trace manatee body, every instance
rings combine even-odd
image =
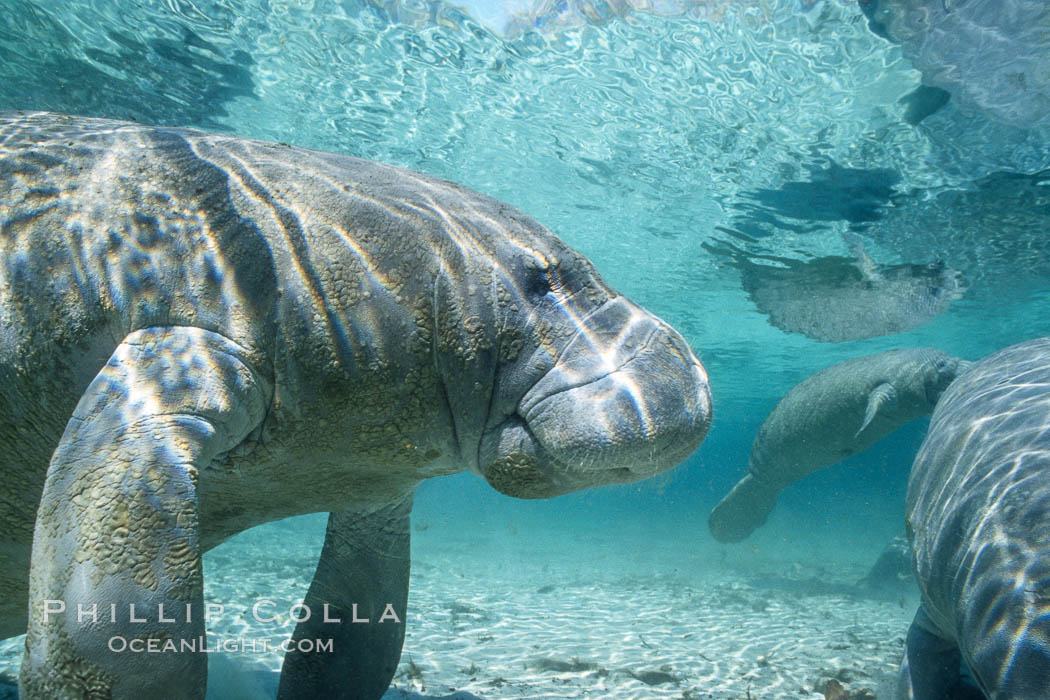
[[[19,685],[23,697],[202,698],[207,678],[204,653],[111,653],[106,643],[115,636],[175,645],[204,635],[201,553],[253,525],[301,513],[330,511],[326,540],[306,602],[316,612],[328,603],[332,617],[379,619],[389,603],[403,621],[409,570],[409,512],[414,488],[425,478],[472,469],[505,494],[533,499],[651,476],[680,462],[700,444],[710,423],[710,392],[703,368],[679,334],[605,285],[590,263],[529,217],[493,199],[439,179],[354,158],[200,132],[42,113],[1,113],[0,118],[0,452],[4,453],[0,507],[0,639],[28,631]],[[398,663],[405,627],[397,624],[324,624],[316,613],[295,630],[297,639],[333,639],[333,653],[286,655],[280,698],[379,698]],[[77,622],[77,605],[103,611],[101,622]]]
[[[803,477],[862,451],[903,425],[930,413],[944,389],[968,363],[933,348],[914,348],[888,351],[854,359],[826,368],[807,378],[785,395],[762,424],[752,446],[748,473],[713,510],[709,518],[709,528],[716,539],[723,542],[740,542],[766,521],[781,490]]]
[[[928,433],[913,463],[907,497],[907,527],[922,603],[909,632],[898,697],[922,700],[963,696],[965,689],[959,674],[961,657],[985,695],[1000,700],[1050,698],[1050,337],[1014,345],[982,359],[948,388],[934,411]]]

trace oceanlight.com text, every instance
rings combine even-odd
[[[172,639],[142,638],[127,638],[119,635],[109,638],[107,645],[110,651],[117,653],[249,653],[267,654],[277,652],[286,653],[293,650],[303,653],[332,653],[334,648],[333,639],[285,639],[278,642],[268,639],[246,639],[232,638],[217,640],[209,640],[202,636],[196,638],[176,640]]]

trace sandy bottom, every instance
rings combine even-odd
[[[396,689],[387,698],[415,697],[411,693],[441,696],[462,690],[483,698],[741,698],[823,698],[827,680],[834,679],[850,691],[875,690],[895,675],[910,614],[897,604],[863,600],[836,593],[812,595],[793,590],[790,579],[755,585],[729,575],[687,585],[671,576],[638,576],[596,581],[539,579],[532,582],[487,580],[484,589],[468,591],[439,582],[420,586]]]
[[[834,680],[855,698],[888,698],[902,652],[904,636],[917,602],[907,585],[884,601],[867,597],[854,585],[877,555],[877,550],[831,566],[824,553],[752,545],[733,548],[679,544],[641,532],[615,534],[600,527],[584,533],[521,525],[478,528],[485,535],[416,524],[407,637],[399,670],[384,700],[432,698],[599,698],[613,700],[620,698],[824,698],[828,681]],[[323,519],[317,517],[245,533],[206,556],[207,598],[227,608],[209,627],[209,642],[267,640],[273,647],[293,631],[287,610],[305,594],[323,528]],[[275,697],[280,653],[270,650],[210,655],[209,699],[250,700]],[[0,674],[16,675],[23,638],[0,641]],[[274,600],[277,622],[261,625],[247,611],[258,599]]]

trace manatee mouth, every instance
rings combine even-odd
[[[593,485],[600,474],[600,483],[608,484],[633,482],[646,477],[647,473],[636,473],[628,467],[599,468],[580,466],[573,466],[563,463],[542,445],[521,415],[513,414],[484,435],[479,446],[478,458],[479,472],[498,492],[518,498],[549,498]]]
[[[590,319],[593,326],[576,335],[563,349],[554,365],[519,399],[514,412],[485,432],[478,446],[477,472],[503,493],[520,498],[544,498],[598,485],[629,483],[651,477],[680,463],[700,445],[711,422],[711,397],[706,373],[682,337],[664,323],[627,302],[616,300]]]

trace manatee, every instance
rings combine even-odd
[[[636,481],[673,467],[698,447],[710,425],[711,396],[704,368],[677,331],[610,289],[587,260],[538,223],[510,206],[447,181],[351,157],[191,130],[40,113],[2,113],[0,119],[0,450],[4,455],[0,501],[0,637],[28,633],[20,677],[21,697],[203,698],[207,654],[191,652],[204,635],[201,553],[248,527],[300,513],[330,512],[323,549],[305,602],[314,613],[297,627],[293,639],[332,641],[331,653],[288,653],[279,698],[379,698],[390,683],[400,655],[405,625],[377,620],[390,610],[404,621],[409,568],[409,517],[414,489],[423,479],[471,470],[511,497],[545,498],[592,486]],[[117,653],[106,642],[118,638],[158,647],[162,653]],[[344,624],[323,623],[322,605]],[[77,607],[100,616],[78,622]],[[353,608],[371,624],[350,624]]]
[[[722,542],[740,542],[766,521],[781,490],[807,475],[861,452],[908,422],[929,415],[942,392],[969,363],[932,348],[913,348],[887,351],[846,361],[826,368],[807,378],[785,395],[762,424],[752,446],[748,472],[716,506],[709,516],[709,528],[716,539]]]
[[[910,547],[905,536],[897,536],[885,547],[866,575],[858,581],[857,586],[865,594],[876,599],[889,600],[896,600],[914,591],[914,578],[911,565]]]
[[[961,659],[986,697],[1007,700],[1046,698],[1050,689],[1050,337],[1010,346],[979,361],[948,388],[934,410],[927,435],[915,459],[910,476],[906,505],[906,527],[922,601],[908,634],[898,697],[922,700],[962,696],[966,689],[959,675]]]

